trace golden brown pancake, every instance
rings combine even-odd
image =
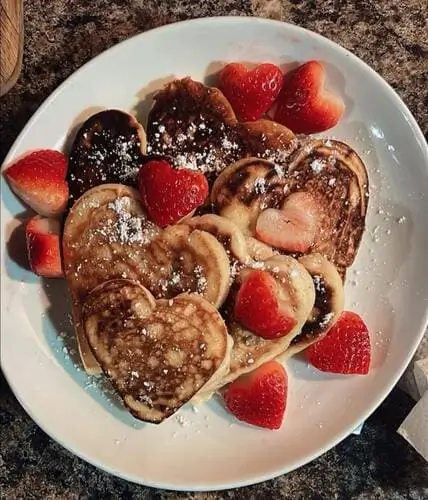
[[[320,253],[329,259],[339,270],[342,276],[354,260],[364,231],[368,199],[368,183],[366,169],[359,157],[348,145],[335,141],[310,140],[291,155],[286,166],[282,167],[270,161],[253,158],[243,159],[225,169],[215,182],[211,194],[212,203],[217,213],[234,221],[247,236],[254,237],[257,218],[265,208],[281,208],[289,194],[299,191],[309,192],[318,206],[317,216],[319,228],[315,241],[309,250],[310,253]]]
[[[203,298],[195,294],[182,294],[171,300],[156,300],[147,289],[135,282],[119,279],[103,283],[89,294],[83,305],[82,320],[86,337],[95,357],[130,411],[135,417],[146,422],[159,423],[171,415],[201,390],[209,386],[213,379],[224,374],[228,368],[231,343],[226,327],[218,311]]]
[[[227,296],[230,284],[230,268],[229,259],[222,245],[211,234],[182,224],[161,230],[149,221],[141,205],[138,192],[132,188],[118,184],[98,186],[87,192],[75,203],[65,222],[63,241],[64,270],[72,300],[74,321],[83,364],[89,373],[99,373],[99,368],[92,355],[81,329],[81,307],[89,292],[106,281],[119,278],[131,279],[144,285],[158,298],[171,298],[185,291],[197,292],[218,308]]]

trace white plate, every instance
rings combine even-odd
[[[198,413],[186,408],[160,426],[144,425],[134,420],[116,402],[114,395],[103,392],[101,383],[93,383],[75,366],[76,355],[71,353],[72,336],[62,339],[58,332],[71,332],[67,314],[64,282],[54,280],[44,283],[15,263],[6,251],[2,251],[2,368],[14,392],[28,413],[50,436],[82,458],[112,473],[136,482],[169,489],[204,490],[242,486],[271,478],[307,463],[343,439],[376,408],[395,384],[417,346],[427,322],[428,272],[425,253],[428,246],[428,153],[422,133],[408,110],[391,88],[373,71],[353,55],[319,35],[284,23],[248,18],[214,18],[175,24],[145,33],[116,46],[92,61],[73,75],[41,106],[15,143],[6,162],[33,148],[63,146],[72,127],[97,107],[114,107],[139,110],[144,116],[147,109],[139,104],[142,98],[157,89],[173,76],[186,74],[200,80],[217,70],[221,61],[271,61],[282,65],[316,58],[323,62],[327,70],[328,87],[344,96],[347,106],[344,118],[329,134],[347,142],[361,154],[369,169],[371,192],[367,228],[357,260],[349,274],[346,290],[347,307],[359,311],[367,321],[372,335],[374,350],[373,368],[368,376],[343,376],[324,374],[312,369],[300,358],[288,362],[290,385],[287,414],[281,430],[276,433],[237,423],[215,400],[201,407]],[[3,250],[24,208],[2,180],[1,235]],[[8,249],[15,253],[17,237],[13,236]],[[25,248],[18,251],[25,260]]]

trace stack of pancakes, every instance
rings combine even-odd
[[[140,420],[159,423],[179,409],[187,401],[205,400],[216,390],[269,360],[298,352],[325,335],[343,310],[343,279],[357,252],[364,229],[368,198],[368,182],[365,166],[353,150],[342,142],[296,137],[289,129],[266,119],[240,124],[227,100],[219,90],[186,78],[170,82],[158,93],[148,119],[147,135],[136,119],[118,110],[106,110],[91,117],[78,132],[70,155],[69,174],[70,190],[75,201],[65,221],[63,240],[64,267],[72,300],[75,325],[82,361],[89,374],[106,373],[130,411]],[[162,230],[149,220],[135,188],[137,171],[144,162],[154,157],[166,158],[173,166],[195,169],[205,173],[212,187],[210,201],[198,215]],[[235,322],[230,311],[238,288],[250,269],[265,269],[276,281],[279,293],[286,296],[297,323],[291,332],[277,340],[264,340]],[[289,195],[300,191],[309,192],[317,203],[320,229],[313,244],[305,255],[288,255],[257,240],[254,221],[265,208],[280,208]]]

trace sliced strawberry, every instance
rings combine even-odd
[[[306,252],[313,244],[318,230],[318,225],[317,206],[312,196],[305,192],[297,192],[292,194],[286,199],[282,209],[267,209],[261,212],[256,222],[256,237],[263,242],[268,244],[273,247],[282,249],[291,253],[297,252],[302,253]]]
[[[49,217],[59,215],[64,211],[67,204],[69,191],[65,178],[67,166],[67,162],[64,155],[56,151],[46,150],[40,150],[32,153],[19,160],[14,164],[5,170],[4,174],[12,189],[21,199],[37,212],[42,215]]]
[[[197,208],[203,204],[207,197],[209,192],[208,183],[205,177],[202,173],[192,171],[188,169],[173,169],[168,162],[163,160],[155,160],[147,163],[140,169],[138,182],[143,203],[154,222],[161,227],[165,227],[178,221],[184,217],[190,214]]]
[[[267,271],[257,270],[253,270],[248,275],[242,284],[237,294],[234,307],[234,317],[240,324],[255,334],[263,338],[270,340],[279,338],[289,333],[296,324],[296,320],[284,311],[282,309],[278,297],[277,285],[274,279]]]
[[[253,425],[270,429],[279,429],[282,423],[286,407],[287,391],[288,386],[287,375],[282,365],[275,361],[272,361],[264,364],[255,370],[238,378],[238,379],[229,385],[223,395],[228,410],[238,419]]]
[[[348,311],[344,311],[337,322],[330,330],[326,336],[319,341],[308,348],[306,352],[309,361],[317,368],[322,371],[327,372],[346,374],[367,374],[369,370],[371,355],[371,348],[369,332],[366,325],[358,314]]]
[[[43,277],[54,278],[63,276],[61,255],[60,246],[60,224],[58,220],[36,216],[29,220],[26,226],[26,236],[28,257],[31,270],[36,274]]]
[[[45,149],[43,150],[39,150],[29,154],[27,158],[31,158],[33,162],[37,161],[41,163],[44,163],[46,167],[50,168],[56,171],[61,179],[65,179],[66,177],[68,166],[68,161],[66,156],[62,153],[56,150]]]
[[[324,131],[336,125],[344,113],[345,107],[342,99],[324,89],[325,72],[323,66],[317,61],[313,60],[304,64],[285,76],[283,87],[277,99],[277,106],[274,116],[274,120],[288,127],[295,133],[302,133],[306,134]]]
[[[230,63],[225,66],[220,75],[219,86],[222,91],[229,101],[236,114],[244,121],[249,121],[256,120],[265,114],[270,108],[280,92],[283,81],[283,73],[276,65],[267,63],[261,64],[250,70],[245,65],[238,63]]]

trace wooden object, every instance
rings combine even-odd
[[[22,0],[0,0],[0,96],[5,94],[16,82],[20,74],[22,62],[23,42],[23,9]]]

